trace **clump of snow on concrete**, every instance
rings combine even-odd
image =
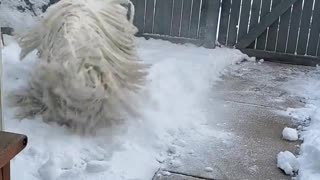
[[[168,171],[164,171],[160,173],[162,174],[160,175],[166,176],[170,176],[172,174]]]
[[[199,141],[204,138],[233,138],[230,134],[226,135],[218,129],[208,128],[206,121],[208,117],[203,112],[208,100],[208,94],[212,93],[211,86],[216,83],[225,68],[248,57],[237,50],[225,48],[218,48],[214,50],[200,48],[190,45],[179,45],[159,40],[150,40],[138,39],[139,53],[142,59],[153,66],[150,68],[147,86],[141,96],[142,103],[141,108],[143,116],[139,118],[131,118],[128,122],[117,127],[103,129],[94,136],[82,137],[71,133],[67,128],[52,124],[48,124],[41,121],[41,117],[19,121],[14,115],[15,109],[9,108],[6,96],[13,90],[25,86],[37,60],[35,51],[22,61],[18,60],[20,49],[13,39],[6,36],[6,45],[3,50],[4,84],[4,111],[5,130],[25,134],[30,138],[27,148],[12,161],[12,180],[25,179],[31,180],[48,179],[57,179],[61,180],[74,179],[85,180],[108,179],[119,180],[136,179],[147,180],[152,178],[157,170],[162,166],[162,162],[168,159],[175,168],[181,166],[180,158],[169,157],[173,155],[178,156],[180,151],[187,151],[191,149],[184,150],[186,145],[184,140],[190,138]]]
[[[282,135],[283,139],[290,141],[297,141],[298,139],[298,131],[296,129],[285,127],[283,130]]]
[[[288,175],[292,175],[299,170],[299,163],[297,159],[292,153],[288,151],[283,151],[285,152],[280,152],[277,157],[277,167],[281,169]]]
[[[303,138],[303,143],[300,148],[300,154],[298,158],[300,165],[300,167],[298,175],[298,179],[309,180],[316,180],[320,179],[320,95],[319,91],[320,87],[320,77],[319,70],[315,69],[314,71],[307,73],[299,78],[288,82],[283,87],[294,95],[302,97],[306,99],[306,106],[303,108],[292,109],[288,109],[288,114],[298,121],[302,126],[300,134],[302,140]]]
[[[211,167],[206,167],[205,170],[207,172],[213,172],[213,168]]]

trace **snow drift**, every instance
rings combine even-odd
[[[91,131],[98,127],[117,123],[122,119],[127,117],[123,114],[137,115],[137,111],[134,96],[144,86],[147,65],[143,64],[137,55],[134,34],[138,31],[133,24],[133,14],[127,19],[128,10],[122,4],[134,6],[129,1],[121,0],[97,0],[93,1],[87,0],[63,0],[50,7],[44,18],[40,23],[33,27],[31,31],[19,38],[19,44],[22,49],[20,55],[21,59],[37,48],[40,59],[27,88],[13,93],[12,100],[14,105],[20,106],[19,118],[33,118],[38,115],[42,115],[45,121],[54,121],[82,132]]]
[[[302,75],[295,79],[290,81],[283,85],[283,88],[292,93],[293,95],[305,98],[306,100],[306,107],[296,109],[290,108],[287,110],[287,114],[291,116],[301,124],[300,129],[300,135],[303,142],[300,148],[300,155],[298,156],[298,160],[300,164],[300,167],[298,175],[298,179],[305,180],[316,180],[320,179],[320,92],[319,94],[320,83],[319,79],[320,77],[319,73],[319,69],[311,70],[307,73]]]

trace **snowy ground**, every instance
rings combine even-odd
[[[12,180],[24,179],[29,180],[51,180],[55,179],[64,180],[82,179],[87,180],[109,179],[116,180],[150,180],[156,171],[163,166],[162,162],[170,160],[172,154],[180,154],[190,153],[184,143],[189,142],[203,142],[207,139],[232,142],[227,140],[231,137],[219,127],[207,126],[209,118],[219,122],[220,118],[208,117],[203,113],[207,107],[209,96],[215,96],[210,87],[217,81],[226,67],[246,57],[237,50],[221,48],[210,50],[189,46],[175,45],[164,41],[139,39],[139,54],[145,62],[152,64],[149,77],[149,82],[141,99],[144,101],[142,108],[144,113],[143,119],[130,119],[127,123],[113,129],[106,129],[100,132],[94,137],[80,137],[69,132],[66,128],[51,124],[44,124],[39,116],[36,120],[27,120],[19,121],[14,118],[14,109],[8,108],[4,98],[4,110],[5,130],[26,134],[30,140],[26,149],[12,161]],[[319,71],[315,70],[306,74],[302,73],[298,78],[294,78],[283,84],[282,88],[295,96],[306,97],[306,106],[302,108],[290,108],[284,113],[296,119],[297,124],[305,125],[299,128],[299,136],[304,142],[301,147],[301,153],[298,157],[299,167],[299,173],[298,178],[302,180],[320,180],[320,92]],[[23,61],[19,61],[19,47],[12,38],[6,37],[7,44],[3,50],[4,78],[4,96],[14,89],[25,85],[34,64],[37,60],[35,52]],[[0,6],[0,26],[7,26],[14,27],[17,33],[24,31],[34,23],[35,18],[33,14],[41,14],[41,8],[48,3],[48,0],[33,0],[35,12],[31,12],[25,2],[14,0],[4,0]],[[180,162],[173,159],[170,164],[178,167]],[[23,7],[25,14],[17,10],[18,5]],[[253,94],[246,97],[248,100],[256,98]],[[262,80],[269,77],[264,74],[260,75]],[[207,167],[205,171],[211,171],[211,167]],[[281,81],[281,77],[273,81]],[[189,144],[188,148],[194,144]]]
[[[316,180],[320,179],[320,95],[319,91],[320,87],[320,70],[314,70],[302,75],[295,79],[290,81],[283,85],[283,88],[295,95],[303,97],[306,99],[306,105],[304,108],[288,109],[287,114],[291,116],[301,124],[303,125],[299,127],[300,133],[300,138],[304,141],[300,149],[300,154],[298,160],[300,164],[299,175],[299,179],[304,180]]]
[[[212,50],[190,46],[177,45],[158,40],[147,40],[139,39],[139,54],[145,62],[152,64],[150,71],[148,84],[142,97],[144,101],[143,109],[144,115],[142,119],[130,119],[128,123],[113,129],[106,129],[100,132],[94,137],[80,137],[69,132],[66,128],[51,124],[42,123],[40,117],[36,119],[19,121],[14,118],[14,109],[7,108],[6,98],[4,104],[5,130],[26,134],[30,140],[27,148],[12,162],[12,174],[14,180],[23,179],[34,180],[43,179],[47,180],[56,179],[64,180],[71,179],[115,179],[134,179],[149,180],[161,166],[161,162],[169,157],[168,154],[178,151],[184,151],[182,139],[191,138],[195,140],[215,137],[223,138],[224,133],[206,126],[207,117],[201,112],[206,105],[207,98],[210,88],[219,78],[225,67],[247,57],[238,51],[224,48],[219,48]],[[12,38],[6,37],[7,46],[3,49],[4,83],[4,96],[8,95],[12,89],[23,87],[27,82],[28,76],[33,69],[33,65],[37,60],[35,52],[23,61],[19,61],[19,47]]]

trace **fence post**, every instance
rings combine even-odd
[[[2,52],[4,41],[3,43],[2,35],[2,31],[0,26],[0,37],[1,35],[0,40],[0,131],[4,129],[3,124],[3,114],[2,110],[3,112],[2,106],[3,108],[2,103],[3,105],[2,101],[3,93],[2,95],[3,91],[2,86],[3,81],[2,80],[3,78],[2,73],[3,75],[2,59]]]
[[[1,35],[0,40],[0,131],[2,131],[4,129],[3,124],[3,120],[2,105],[3,90],[2,87],[2,77],[3,79],[2,75],[3,73],[2,68],[3,70],[2,63],[2,49],[4,44],[3,40],[3,36],[2,31],[0,26],[0,37]]]
[[[205,42],[204,46],[208,48],[215,48],[216,42],[217,29],[218,25],[219,12],[220,4],[220,0],[209,0],[208,2],[207,15],[205,37],[204,43]]]

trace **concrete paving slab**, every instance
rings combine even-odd
[[[228,101],[239,102],[273,108],[276,109],[284,110],[288,107],[299,107],[303,106],[305,101],[303,98],[290,95],[290,94],[281,88],[281,85],[291,79],[296,78],[299,74],[303,74],[313,68],[312,67],[298,66],[299,68],[295,66],[278,64],[274,63],[266,63],[255,65],[252,63],[246,63],[238,66],[233,66],[231,71],[222,77],[223,81],[219,82],[214,88],[214,96],[223,100]]]
[[[209,124],[215,129],[222,129],[230,134],[232,140],[228,141],[217,141],[216,139],[208,140],[205,142],[190,142],[195,149],[191,149],[195,152],[192,155],[186,154],[179,156],[182,166],[175,167],[168,164],[169,170],[191,175],[215,179],[290,179],[281,172],[276,166],[276,155],[281,151],[288,150],[295,153],[297,148],[297,143],[286,142],[281,139],[281,133],[284,127],[293,125],[288,117],[280,116],[267,109],[256,107],[231,103],[226,103],[220,113],[224,114],[223,123],[214,120]],[[214,168],[212,172],[205,172],[206,167]],[[213,113],[219,112],[215,110]]]
[[[254,180],[267,179],[274,180],[291,179],[291,177],[284,175],[283,172],[276,167],[276,156],[281,151],[289,150],[294,153],[298,153],[298,146],[299,142],[289,142],[282,140],[281,135],[283,128],[287,126],[292,127],[296,126],[290,117],[284,116],[276,112],[278,110],[284,110],[289,107],[300,107],[304,106],[303,99],[291,95],[281,89],[281,85],[286,81],[300,74],[308,71],[308,67],[300,67],[284,65],[280,65],[272,63],[264,63],[261,65],[246,64],[237,66],[233,72],[224,76],[222,81],[214,86],[212,95],[208,101],[212,103],[203,111],[210,120],[207,125],[210,126],[213,133],[224,133],[223,138],[210,138],[199,141],[185,140],[187,145],[183,147],[192,153],[185,153],[175,156],[169,161],[165,162],[167,170],[197,177],[212,179],[225,179]],[[173,160],[179,161],[179,166],[171,162]],[[278,100],[277,97],[282,97],[282,101]],[[209,166],[212,171],[206,171]],[[168,176],[167,180],[172,180]]]

